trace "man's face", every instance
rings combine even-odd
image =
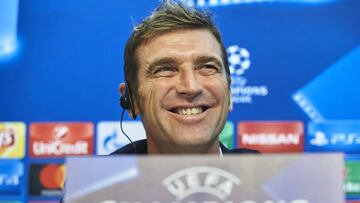
[[[220,45],[212,34],[208,31],[204,29],[195,29],[193,30],[179,30],[162,34],[155,37],[147,42],[140,45],[136,51],[139,68],[138,78],[139,86],[135,103],[136,110],[141,116],[147,134],[148,142],[160,152],[178,152],[195,148],[202,149],[209,149],[218,144],[218,136],[224,126],[229,108],[230,93],[227,82],[225,69],[222,60],[222,55]]]

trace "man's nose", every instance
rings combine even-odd
[[[188,98],[192,98],[198,96],[200,93],[201,95],[202,88],[201,84],[196,75],[195,70],[187,70],[180,73],[180,78],[178,82],[177,89],[177,93],[183,96]]]

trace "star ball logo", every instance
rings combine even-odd
[[[65,170],[65,166],[62,164],[50,163],[52,164],[32,164],[30,167],[30,171],[29,192],[31,195],[50,196],[61,196],[64,185]]]
[[[232,45],[227,48],[229,67],[232,81],[231,85],[232,99],[234,103],[245,104],[249,104],[253,103],[253,96],[267,96],[269,92],[268,87],[264,85],[247,85],[247,79],[243,76],[247,70],[249,70],[251,65],[250,52],[246,48],[242,48],[236,45]]]
[[[173,174],[166,178],[162,183],[167,189],[171,194],[175,196],[177,201],[180,201],[192,195],[202,193],[208,194],[216,197],[221,200],[226,200],[231,194],[233,187],[240,185],[241,181],[239,178],[228,172],[214,167],[200,166],[202,167],[193,167],[184,169]]]

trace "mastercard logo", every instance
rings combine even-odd
[[[47,189],[56,189],[60,188],[63,189],[64,185],[65,171],[65,167],[64,165],[48,164],[42,168],[39,175],[40,181],[43,187]]]

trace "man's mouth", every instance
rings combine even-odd
[[[170,110],[171,112],[181,115],[196,115],[201,113],[207,110],[208,108],[209,107],[202,106],[200,107],[196,107],[180,108],[174,108]]]

